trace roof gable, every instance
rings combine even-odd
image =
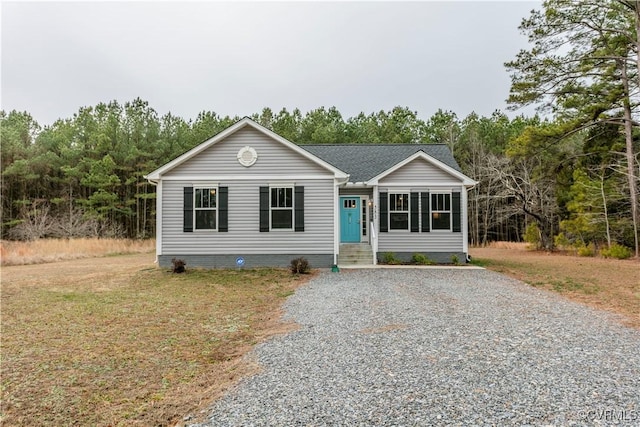
[[[413,160],[421,158],[467,185],[475,185],[475,181],[464,175],[448,147],[443,144],[333,144],[317,145],[301,145],[307,150],[349,174],[351,182],[372,184]]]
[[[233,125],[205,141],[157,169],[148,174],[146,178],[153,181],[161,179],[162,176],[220,142],[248,126],[267,136],[276,142],[283,145],[334,174],[336,178],[343,179],[349,177],[346,173],[310,152],[289,141],[270,130],[260,125],[249,118],[245,117]]]
[[[376,176],[367,181],[367,184],[376,185],[382,180],[396,174],[407,166],[414,164],[419,159],[423,160],[443,172],[442,176],[449,176],[457,181],[461,181],[464,186],[473,186],[477,184],[476,182],[461,172],[442,162],[428,155],[422,151],[418,151],[411,156],[400,162]]]

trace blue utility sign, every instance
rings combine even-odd
[[[240,257],[239,256],[236,260],[236,264],[239,268],[240,267],[244,266],[245,262],[244,258]]]

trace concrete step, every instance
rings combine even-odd
[[[338,263],[339,266],[344,265],[373,265],[373,263],[372,259],[367,259],[369,260],[339,260]]]
[[[338,263],[341,264],[372,264],[373,262],[373,258],[374,257],[371,256],[367,257],[339,257],[338,259]]]
[[[373,264],[373,252],[371,246],[368,244],[344,244],[340,246],[340,251],[338,257],[338,264],[364,265],[368,265]]]

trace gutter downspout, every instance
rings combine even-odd
[[[463,249],[466,255],[466,263],[471,263],[471,256],[469,255],[468,230],[468,191],[472,189],[479,184],[476,180],[474,183],[467,186],[462,186],[465,190],[463,194],[464,207],[463,214]]]

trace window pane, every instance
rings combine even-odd
[[[431,198],[432,204],[432,210],[437,211],[451,211],[451,198],[450,194],[432,194]]]
[[[362,206],[362,235],[365,236],[367,235],[367,222],[366,209],[366,205],[363,201]]]
[[[390,194],[390,211],[408,211],[409,198],[408,194]]]
[[[283,203],[284,203],[283,207],[292,207],[293,205],[292,198],[293,200],[293,189],[291,188],[284,188],[284,198]]]
[[[450,213],[445,213],[433,212],[432,215],[432,229],[437,230],[437,229],[446,230],[450,229]]]
[[[271,208],[278,208],[293,207],[293,189],[289,187],[290,188],[280,187],[271,188]]]
[[[195,190],[195,208],[216,208],[216,188],[199,188]]]
[[[216,229],[216,210],[195,210],[196,224],[196,229]]]
[[[216,189],[214,188],[210,189],[207,189],[208,195],[209,205],[207,205],[211,208],[215,208],[216,206]]]
[[[390,220],[389,225],[390,229],[404,230],[408,230],[408,213],[390,213],[389,218]]]
[[[285,210],[272,210],[271,214],[272,224],[273,229],[292,229],[292,210],[287,209]]]

